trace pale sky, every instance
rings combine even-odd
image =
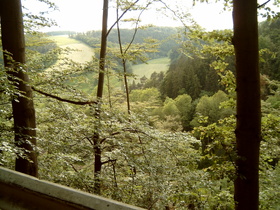
[[[46,28],[44,31],[62,30],[79,31],[79,32],[92,30],[101,29],[103,0],[53,0],[59,8],[59,11],[50,11],[48,16],[54,19],[58,23],[59,27]],[[231,11],[223,11],[223,7],[221,3],[197,3],[193,8],[192,4],[193,0],[167,0],[170,7],[175,10],[177,4],[181,11],[185,11],[190,13],[195,21],[201,26],[207,30],[222,29],[232,29],[232,15]],[[150,11],[145,11],[142,16],[142,25],[151,24],[162,26],[181,26],[180,22],[172,20],[172,17],[167,17],[162,13],[167,14],[169,12],[156,12],[155,10],[164,5],[156,3]],[[49,9],[42,3],[38,2],[38,0],[22,0],[23,5],[31,11],[36,13],[37,12],[47,11]],[[110,18],[109,27],[115,20],[115,11],[111,2],[115,2],[110,0],[111,8],[109,11],[109,20]],[[133,13],[131,12],[124,17],[129,19]]]

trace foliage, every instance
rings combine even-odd
[[[124,114],[124,90],[111,84],[112,80],[107,81],[108,87],[101,117],[100,137],[102,142],[102,195],[111,198],[150,209],[233,209],[233,180],[235,176],[235,146],[234,139],[235,119],[234,115],[235,101],[235,83],[230,31],[214,31],[209,33],[193,31],[192,37],[197,39],[191,46],[187,47],[190,40],[181,37],[181,48],[169,38],[177,29],[159,28],[155,27],[140,31],[133,53],[137,54],[137,49],[141,48],[144,34],[149,33],[158,37],[162,43],[158,52],[149,54],[149,58],[169,55],[171,63],[165,77],[161,71],[154,71],[164,69],[170,61],[166,58],[158,60],[162,65],[153,66],[148,76],[143,73],[147,80],[139,89],[131,90],[132,111],[131,115]],[[39,143],[39,167],[40,178],[83,190],[92,193],[94,179],[93,138],[98,121],[95,117],[95,104],[81,106],[63,102],[35,93]],[[95,101],[93,95],[96,86],[97,58],[85,64],[74,62],[67,55],[71,54],[71,49],[57,49],[53,42],[40,35],[27,35],[28,53],[28,61],[27,68],[32,70],[32,86],[58,97],[80,102]],[[260,44],[263,54],[263,73],[270,77],[264,77],[265,97],[263,103],[263,140],[261,146],[260,197],[260,209],[276,209],[279,205],[280,170],[279,165],[279,95],[278,82],[269,79],[278,79],[277,73],[278,37],[277,31],[270,34],[269,31],[275,31],[272,22],[270,28],[261,29]],[[10,96],[17,93],[7,79],[2,68],[0,74],[0,96],[1,100],[0,109],[0,164],[13,169],[13,160],[20,151],[15,150],[13,143],[11,106],[9,102]],[[119,58],[116,52],[115,37],[112,34],[107,69],[109,78],[118,73]],[[95,31],[86,33],[72,35],[84,42],[98,48],[100,33]],[[123,43],[132,32],[123,30]],[[46,70],[58,58],[63,58],[59,63]],[[144,63],[133,67],[131,61],[131,69],[135,70],[137,66],[142,70]],[[188,133],[180,131],[193,131]]]
[[[235,152],[235,143],[234,145],[235,137],[234,133],[235,125],[235,121],[233,116],[230,117],[222,119],[216,123],[206,126],[207,127],[201,126],[194,129],[194,135],[201,140],[202,148],[204,156],[201,157],[199,164],[199,168],[205,168],[203,169],[212,175],[212,179],[224,180],[234,180],[235,176],[235,168],[234,161],[236,157]],[[276,131],[279,124],[279,117],[271,114],[266,114],[263,116],[262,125],[263,141],[261,142],[260,173],[260,209],[275,209],[279,204],[278,195],[279,197],[279,179],[277,178],[279,175],[279,135]]]
[[[219,179],[234,180],[235,176],[235,166],[234,161],[236,157],[235,152],[235,120],[233,115],[232,115],[212,124],[205,126],[201,126],[194,128],[193,134],[201,141],[202,147],[202,155],[199,164],[199,168],[203,168],[212,175],[212,179]],[[265,209],[275,209],[279,204],[279,199],[277,199],[279,195],[278,191],[279,181],[276,177],[279,176],[279,133],[277,132],[280,118],[278,116],[279,110],[277,106],[275,107],[271,106],[272,100],[267,99],[263,104],[262,111],[263,109],[262,126],[262,139],[260,151],[260,208]],[[200,118],[201,122],[205,122],[205,118]],[[228,103],[223,103],[224,105]]]
[[[277,19],[273,20],[268,20],[260,24],[259,29],[259,43],[262,54],[260,66],[261,73],[266,75],[272,80],[278,80],[280,79],[280,75],[278,70],[279,68],[279,49],[278,47],[280,43],[279,29],[280,19]]]
[[[183,128],[183,130],[187,131],[191,130],[192,127],[191,127],[190,123],[193,117],[194,111],[194,106],[192,102],[192,98],[188,95],[186,94],[182,94],[184,95],[179,95],[179,96],[175,98],[175,102],[177,109],[178,107],[180,118],[180,120],[182,124]]]
[[[200,167],[205,168],[209,167],[208,170],[222,170],[217,173],[217,171],[212,174],[220,178],[226,176],[234,178],[234,160],[236,156],[235,153],[235,146],[234,139],[235,141],[234,131],[235,121],[233,116],[231,116],[226,118],[222,119],[215,123],[205,126],[201,126],[194,128],[193,132],[196,137],[201,140],[202,148],[202,152],[204,155],[201,162]],[[222,163],[225,166],[221,167]]]
[[[27,61],[27,65],[28,65],[32,66],[32,70],[35,71],[41,71],[47,68],[48,68],[56,62],[58,58],[57,45],[54,41],[51,40],[46,38],[43,34],[36,33],[31,35],[26,35],[26,41]]]
[[[191,130],[190,120],[191,121],[192,120],[194,112],[194,106],[192,102],[192,100],[190,96],[186,94],[182,95],[180,95],[176,98],[174,100],[167,97],[162,105],[160,104],[150,111],[151,115],[153,115],[153,117],[151,123],[157,128],[161,130],[180,131],[185,130],[183,131],[187,131]]]
[[[180,36],[183,36],[180,47],[170,53],[170,57],[172,58],[168,72],[167,72],[161,88],[161,93],[165,96],[171,97],[173,98],[181,94],[186,93],[190,95],[194,100],[206,93],[211,95],[220,90],[225,90],[219,83],[219,80],[222,79],[225,74],[234,73],[234,63],[232,39],[232,30],[217,30],[210,32],[205,32],[198,29],[194,29],[184,33]],[[226,65],[226,68],[220,64]]]
[[[0,91],[0,140],[1,138],[0,145],[0,165],[5,167],[12,168],[14,167],[14,160],[18,151],[16,149],[13,142],[14,137],[13,128],[12,130],[13,125],[12,118],[12,109],[10,101],[10,97],[14,96],[17,92],[13,85],[12,84],[8,79],[3,65],[0,64],[0,84],[1,82]]]
[[[172,37],[172,36],[176,35],[176,29],[169,27],[147,27],[149,28],[138,29],[136,35],[134,39],[134,43],[141,44],[145,43],[147,38],[152,39],[157,39],[160,43],[159,52],[153,52],[148,55],[149,59],[159,58],[162,57],[166,57],[169,50],[177,46],[177,44]],[[99,31],[90,31],[83,33],[78,33],[74,35],[70,35],[70,37],[78,40],[83,42],[92,47],[98,46],[100,42],[101,32]],[[133,36],[134,32],[134,29],[121,29],[121,42],[124,44],[128,44]],[[118,41],[117,29],[112,29],[108,37],[108,46],[110,47],[116,45]]]
[[[201,143],[186,133],[177,133],[161,132],[148,126],[142,119],[146,119],[146,116],[127,115],[106,108],[102,117],[101,138],[104,142],[102,148],[102,159],[104,169],[102,173],[102,187],[103,195],[118,200],[151,209],[161,209],[168,205],[181,209],[185,209],[191,206],[198,208],[210,208],[232,206],[231,200],[232,196],[228,190],[229,184],[225,181],[213,181],[211,174],[197,168],[200,155],[199,149]],[[48,113],[39,112],[38,118],[39,122],[40,150],[40,174],[41,178],[60,183],[87,191],[92,192],[93,171],[92,148],[91,138],[94,132],[93,106],[86,108],[59,103],[48,99],[38,98],[42,109],[49,109]],[[51,120],[55,117],[56,121]]]
[[[218,81],[219,77],[217,73],[214,69],[209,66],[209,63],[211,63],[211,59],[205,59],[197,57],[189,58],[184,55],[179,55],[179,57],[171,62],[168,72],[167,72],[160,89],[163,96],[167,96],[173,98],[174,98],[181,94],[186,94],[190,95],[193,99],[197,99],[204,92],[208,92],[213,93],[220,89]]]
[[[38,0],[40,6],[45,6],[47,11],[42,11],[37,14],[31,12],[25,7],[25,3],[26,2],[22,1],[23,7],[23,13],[25,32],[27,32],[29,34],[35,34],[37,33],[35,32],[44,27],[50,27],[56,25],[56,23],[53,19],[46,17],[46,14],[50,12],[58,9],[54,2],[52,2],[48,0]]]
[[[147,88],[152,88],[150,87],[158,88],[158,90],[164,77],[164,74],[162,70],[161,72],[157,73],[158,72],[153,72],[150,77],[150,79],[145,82],[144,87]]]
[[[133,90],[130,95],[130,97],[132,102],[148,102],[148,101],[153,103],[154,102],[158,101],[160,97],[160,95],[159,91],[155,88],[147,88],[149,89],[137,90]]]
[[[196,107],[196,116],[191,123],[194,127],[196,127],[202,124],[202,125],[211,124],[216,122],[219,120],[229,116],[235,112],[230,108],[225,108],[221,106],[223,101],[224,103],[227,99],[228,101],[228,97],[223,91],[219,91],[212,96],[203,96],[200,98],[198,103]],[[201,117],[207,119],[205,120],[207,121],[203,122],[200,121]]]

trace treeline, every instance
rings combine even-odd
[[[198,57],[190,58],[182,54],[172,60],[169,68],[160,86],[160,91],[162,96],[166,96],[171,98],[175,98],[179,95],[186,94],[190,95],[193,99],[197,99],[203,95],[212,95],[216,92],[222,88],[219,84],[219,77],[216,71],[210,65],[215,59],[210,57],[202,59]]]
[[[158,58],[162,57],[166,57],[171,50],[179,46],[175,40],[174,36],[176,36],[178,32],[176,28],[170,27],[150,27],[143,29],[138,29],[135,35],[135,29],[120,29],[121,37],[121,41],[124,45],[129,43],[133,40],[133,44],[144,44],[149,39],[153,39],[159,43],[158,49],[154,52],[148,53],[149,60],[150,59]],[[78,40],[94,48],[98,48],[100,43],[101,31],[89,31],[84,33],[78,33],[70,35],[70,37]],[[118,37],[118,33],[117,29],[113,29],[110,33],[108,37],[108,46],[111,47],[117,46],[119,42]]]
[[[153,103],[160,106],[150,110],[151,115],[157,116],[153,122],[159,128],[174,130],[182,130],[189,131],[198,126],[216,123],[223,118],[228,117],[235,113],[235,105],[233,102],[235,99],[234,85],[235,77],[234,56],[228,56],[222,61],[227,63],[226,71],[230,72],[226,75],[215,68],[212,64],[216,62],[217,57],[210,53],[201,55],[180,53],[180,47],[169,50],[170,65],[168,70],[165,74],[154,72],[150,78],[143,78],[139,84],[134,83],[130,86],[132,90],[131,95],[132,101],[139,103],[149,102],[151,108]],[[271,22],[267,21],[260,24],[259,31],[261,62],[260,61],[261,81],[261,98],[266,105],[269,104],[274,108],[279,108],[279,85],[280,73],[279,71],[280,65],[279,51],[280,37],[279,33],[280,19]],[[226,101],[230,101],[226,108],[222,106]],[[228,91],[229,86],[232,86],[232,92]],[[269,112],[266,106],[266,112]]]
[[[175,51],[170,53],[170,64],[167,72],[153,73],[150,78],[143,77],[138,84],[134,81],[130,87],[132,90],[137,89],[156,88],[160,91],[162,99],[168,97],[173,99],[180,95],[184,94],[188,94],[194,99],[199,98],[204,95],[212,95],[219,90],[224,90],[224,87],[219,84],[220,78],[217,71],[209,65],[216,60],[210,56],[207,58],[194,57],[190,58],[183,54],[179,54]],[[174,57],[174,54],[177,54],[177,57]],[[233,61],[233,58],[229,59]],[[233,73],[233,66],[232,71]]]
[[[170,66],[159,88],[162,96],[167,96],[171,98],[175,98],[181,94],[189,94],[194,100],[204,95],[211,95],[220,90],[225,90],[219,83],[220,78],[217,71],[209,64],[214,62],[216,58],[209,54],[202,57],[194,56],[187,56],[183,54],[178,54],[178,51],[173,50],[170,54],[171,62]],[[266,99],[272,93],[268,91],[269,80],[273,80],[280,81],[280,52],[279,48],[280,44],[280,18],[272,21],[266,21],[261,23],[259,29],[259,45],[261,60],[260,58],[261,85],[261,89],[262,99]],[[234,57],[230,56],[225,61],[230,65],[226,68],[234,73]]]
[[[181,94],[189,94],[194,100],[204,95],[212,95],[219,90],[225,90],[219,83],[220,79],[218,73],[210,64],[214,62],[216,58],[211,54],[200,56],[193,55],[187,56],[179,52],[179,48],[177,44],[177,48],[169,48],[168,55],[171,61],[169,68],[161,82],[151,86],[151,83],[155,83],[155,78],[151,78],[151,80],[147,80],[147,83],[141,86],[133,84],[132,89],[139,88],[146,88],[155,87],[159,89],[163,98],[166,97],[175,98]],[[280,51],[278,46],[280,45],[280,19],[270,21],[261,22],[259,29],[259,41],[261,56],[260,69],[262,76],[262,98],[265,99],[269,94],[267,87],[266,79],[280,81],[280,71],[279,73],[280,65]],[[232,56],[225,61],[230,65],[227,67],[234,75],[234,57]]]
[[[46,35],[51,36],[58,36],[69,35],[76,34],[76,32],[74,31],[50,31],[52,32],[47,32]]]

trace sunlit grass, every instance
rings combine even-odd
[[[85,44],[74,39],[72,39],[67,36],[50,36],[49,38],[57,43],[57,45],[63,49],[69,49],[68,51],[60,55],[59,58],[53,66],[45,70],[50,71],[52,68],[61,66],[61,64],[65,58],[70,59],[75,62],[80,63],[84,63],[92,61],[94,54],[94,50],[90,47]]]
[[[82,43],[72,43],[74,44],[63,45],[62,48],[67,47],[71,50],[73,50],[74,51],[70,51],[67,55],[67,59],[68,58],[74,61],[74,62],[78,62],[83,63],[88,62],[92,60],[94,55],[94,50],[90,47]]]
[[[150,78],[151,74],[154,72],[158,73],[162,71],[162,72],[166,72],[168,70],[169,66],[170,60],[168,57],[164,57],[164,58],[153,59],[149,61],[148,62],[147,64],[143,64],[133,65],[132,69],[134,74],[136,75],[136,81],[138,81],[141,77],[145,76],[148,78]]]
[[[67,35],[61,35],[59,36],[53,36],[47,37],[50,39],[56,42],[59,47],[60,45],[60,47],[64,45],[67,45],[81,43],[77,40],[69,38]]]
[[[64,58],[68,58],[76,62],[83,63],[91,61],[94,54],[94,50],[90,47],[79,41],[72,39],[67,36],[51,36],[49,38],[55,41],[59,47],[64,48],[69,48],[75,51],[70,51],[65,55],[61,55],[59,60],[55,63],[53,67],[59,66]],[[133,73],[136,79],[136,83],[138,83],[141,77],[146,76],[148,79],[154,71],[158,73],[162,71],[165,72],[167,71],[169,66],[170,60],[167,56],[163,58],[153,59],[147,62],[147,64],[143,64],[133,65],[132,68]],[[68,84],[75,86],[75,87],[88,93],[92,93],[95,92],[94,84],[96,84],[97,76],[98,76],[96,72],[88,72],[84,74],[76,75],[72,79],[68,81]],[[123,79],[115,76],[110,76],[110,84],[111,88],[115,88],[119,90],[123,89]],[[133,80],[132,78],[128,80],[131,84]],[[107,85],[107,78],[105,78],[105,85]]]

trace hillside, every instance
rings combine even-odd
[[[70,38],[64,34],[59,36],[49,36],[50,39],[55,41],[59,47],[66,49],[67,48],[73,50],[65,56],[75,62],[83,63],[91,61],[94,54],[94,49],[85,44],[75,39]],[[168,70],[169,60],[168,56],[163,58],[159,58],[150,60],[146,63],[134,65],[132,67],[132,72],[134,76],[136,83],[140,82],[140,78],[144,76],[149,78],[154,71],[158,73],[162,71],[165,72]],[[88,81],[87,80],[87,84],[83,84],[80,80],[80,86],[83,90],[88,91],[87,85],[89,83],[94,84],[94,81]],[[93,74],[96,73],[87,73],[87,79],[93,78],[91,79],[93,80],[96,78]],[[62,57],[54,64],[57,66],[62,62]],[[123,86],[114,80],[113,84],[119,87]],[[129,81],[132,83],[132,79]],[[85,75],[80,75],[83,76]]]
[[[91,61],[93,56],[94,56],[94,52],[92,48],[83,43],[79,41],[68,37],[69,36],[63,35],[61,36],[50,36],[49,38],[57,43],[58,46],[64,49],[68,48],[73,50],[73,51],[68,53],[67,56],[67,58],[71,59],[75,62],[78,62],[83,63]],[[56,65],[57,65],[59,61],[55,64]]]
[[[135,35],[135,29],[121,29],[120,31],[122,44],[129,44],[133,39],[133,43],[142,44],[146,44],[150,41],[147,40],[157,40],[158,44],[159,44],[157,52],[146,52],[150,59],[161,58],[167,56],[169,51],[178,47],[179,45],[177,41],[178,37],[178,29],[173,27],[149,27],[144,29],[139,29]],[[90,46],[95,48],[99,46],[100,43],[101,31],[90,31],[83,33],[71,34],[70,37],[78,40]],[[108,37],[108,47],[114,47],[118,46],[119,41],[118,36],[118,32],[116,29],[112,29]]]

